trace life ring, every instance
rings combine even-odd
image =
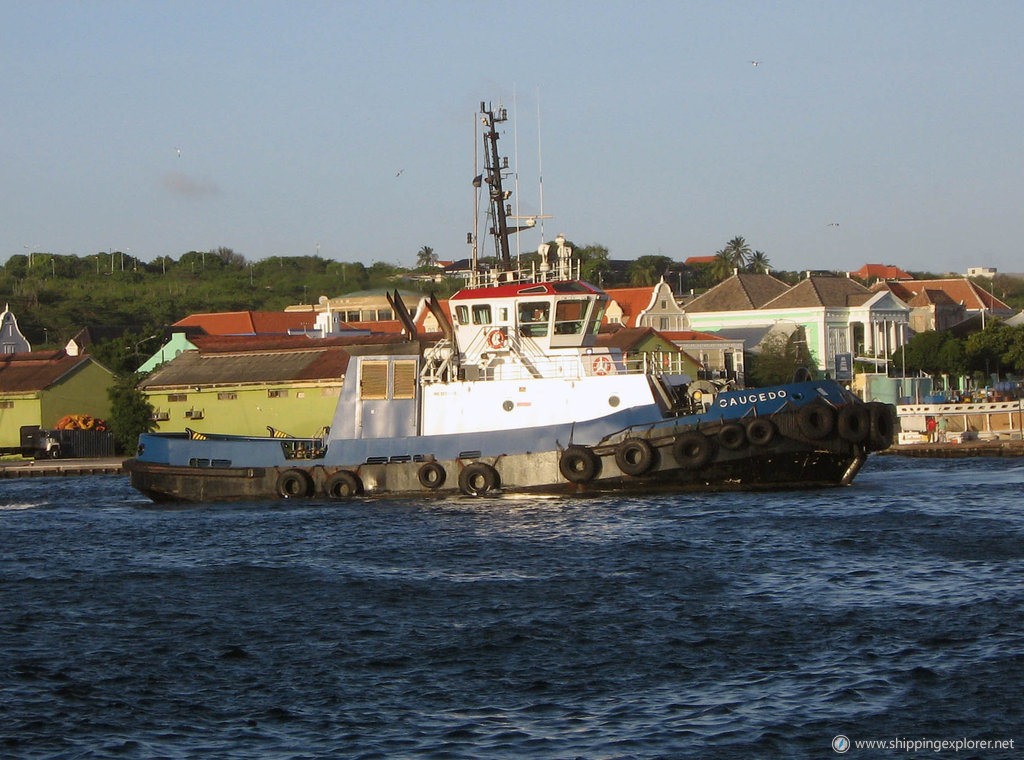
[[[647,440],[639,438],[627,438],[616,447],[614,454],[616,463],[620,470],[628,475],[637,476],[642,475],[650,470],[654,466],[656,455],[654,448]]]
[[[868,446],[871,450],[880,451],[885,449],[892,445],[894,434],[894,426],[891,406],[881,402],[870,402],[867,404],[870,421],[870,429],[868,441]]]
[[[425,488],[432,490],[439,488],[443,485],[446,479],[446,472],[443,466],[435,461],[424,463],[418,470],[417,475],[420,484]]]
[[[576,445],[570,445],[562,454],[559,461],[559,469],[562,475],[569,481],[575,483],[585,483],[594,479],[600,471],[600,458],[590,449],[584,446]]]
[[[714,442],[699,431],[687,431],[677,437],[672,446],[672,453],[678,464],[683,468],[694,469],[706,465],[714,455]]]
[[[738,423],[726,423],[719,431],[717,435],[718,442],[724,449],[735,451],[742,449],[747,443],[747,434],[742,425]]]
[[[277,492],[280,497],[285,498],[304,498],[310,496],[312,489],[312,481],[309,476],[305,471],[298,469],[288,469],[281,473],[277,481]]]
[[[610,358],[604,354],[595,358],[593,362],[593,373],[596,375],[603,376],[609,374],[612,370],[612,363]]]
[[[490,491],[497,489],[500,485],[500,478],[494,467],[482,462],[472,462],[461,471],[459,477],[459,486],[464,494],[472,496],[481,496]]]
[[[334,500],[346,499],[361,493],[363,489],[361,481],[355,473],[345,470],[339,470],[334,473],[327,479],[324,489],[328,498]]]
[[[764,418],[755,418],[748,423],[746,430],[746,437],[752,445],[761,447],[768,446],[775,438],[777,433],[777,429],[775,425],[770,419]]]
[[[853,443],[862,443],[868,436],[870,432],[870,414],[867,408],[860,402],[854,402],[841,408],[838,415],[837,429],[839,434],[843,439]]]
[[[506,342],[506,335],[501,329],[495,329],[488,334],[487,338],[487,342],[490,347],[494,349],[500,349],[504,347]]]
[[[819,440],[829,435],[835,429],[835,410],[825,402],[815,401],[800,408],[797,418],[798,426],[802,434],[808,439]]]

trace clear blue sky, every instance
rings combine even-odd
[[[320,255],[329,259],[413,265],[418,248],[428,244],[444,260],[468,256],[465,237],[472,224],[473,137],[480,100],[517,108],[501,147],[518,155],[520,208],[537,212],[539,164],[543,165],[545,236],[608,246],[613,257],[710,255],[739,234],[781,269],[856,269],[865,263],[892,263],[911,270],[962,271],[973,264],[1024,272],[1024,2],[822,2],[426,2],[68,2],[0,0],[0,261],[29,250],[81,255],[125,249],[145,260],[226,245],[252,261],[276,255]],[[540,235],[531,231],[521,245],[535,249]]]

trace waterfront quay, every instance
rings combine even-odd
[[[34,477],[49,477],[118,474],[124,473],[124,458],[91,458],[52,460],[22,460],[0,461],[0,479]]]

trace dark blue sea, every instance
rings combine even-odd
[[[851,488],[805,492],[568,499],[365,500],[339,505],[309,502],[157,509],[118,476],[0,481],[0,758],[829,758],[837,734],[854,741],[1015,740],[1014,749],[849,749],[849,757],[1024,757],[1024,527],[1024,461],[1012,459],[927,460],[875,456]]]

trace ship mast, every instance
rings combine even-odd
[[[512,267],[508,237],[509,233],[507,213],[505,203],[511,195],[511,191],[505,191],[502,186],[502,170],[508,168],[506,159],[503,166],[498,151],[497,142],[499,138],[496,125],[507,120],[507,110],[503,107],[498,110],[497,114],[482,102],[481,111],[486,129],[484,147],[484,168],[487,174],[484,180],[488,185],[493,225],[490,230],[495,239],[497,255],[503,270],[510,271]]]

